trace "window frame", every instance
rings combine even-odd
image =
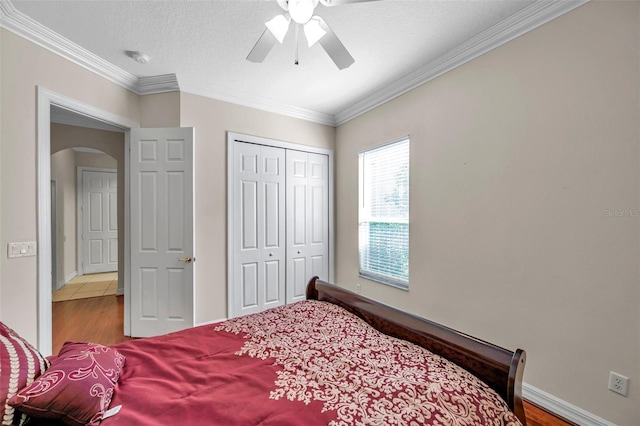
[[[361,227],[364,222],[370,223],[374,222],[381,223],[399,223],[406,224],[409,230],[410,218],[409,219],[410,200],[410,148],[411,144],[409,135],[388,142],[371,147],[361,151],[358,154],[358,255],[359,277],[377,282],[404,290],[409,290],[409,269],[407,269],[407,280],[383,274],[363,268],[363,252],[361,249],[362,238],[361,233]],[[407,143],[409,152],[409,156],[407,160],[407,215],[406,219],[392,216],[374,220],[368,210],[368,202],[365,198],[367,182],[365,180],[365,154],[388,148],[399,143]],[[407,235],[407,258],[409,257],[410,233],[408,230]]]

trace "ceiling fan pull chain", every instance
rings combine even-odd
[[[299,27],[300,25],[296,23],[295,28],[296,47],[295,52],[295,58],[294,63],[295,65],[299,65],[299,59],[298,55],[299,49]]]

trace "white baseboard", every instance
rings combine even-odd
[[[73,271],[73,272],[66,276],[65,279],[65,283],[67,283],[77,276],[78,275],[77,271]]]
[[[223,318],[219,319],[210,321],[195,323],[194,322],[194,326],[198,326],[209,325],[217,323],[224,321],[225,321],[229,318]]]
[[[615,424],[610,422],[571,404],[552,395],[534,387],[526,383],[523,383],[522,390],[523,398],[530,402],[580,426],[615,426]]]
[[[64,280],[62,280],[57,282],[56,285],[56,290],[58,290],[63,287],[63,286],[69,282],[78,275],[77,271],[74,271],[71,273],[62,279]]]

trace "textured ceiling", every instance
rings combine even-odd
[[[300,40],[299,65],[294,65],[296,45],[295,31],[289,31],[283,45],[276,45],[263,64],[250,63],[245,58],[265,28],[264,22],[283,12],[275,1],[240,0],[192,1],[44,0],[12,0],[15,8],[48,28],[124,70],[139,77],[167,74],[176,74],[180,87],[193,92],[214,92],[252,101],[300,108],[326,114],[335,115],[357,102],[395,82],[465,41],[514,14],[534,2],[526,0],[453,0],[376,1],[329,7],[317,6],[316,13],[325,19],[356,60],[351,67],[340,71],[318,44],[308,49],[304,40]],[[152,58],[146,65],[136,63],[126,55],[125,51],[142,51]]]

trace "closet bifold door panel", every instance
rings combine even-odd
[[[291,303],[305,299],[306,284],[311,276],[328,277],[329,273],[329,203],[328,156],[323,154],[310,153],[294,150],[286,150],[286,234],[287,242],[286,259],[286,302]]]
[[[233,199],[235,216],[233,234],[235,251],[234,259],[233,317],[259,312],[285,303],[285,264],[286,260],[285,233],[285,149],[254,144],[235,142],[233,150]]]
[[[305,146],[242,135],[233,134],[228,141],[228,248],[229,261],[228,300],[229,318],[260,312],[267,309],[305,299],[306,285],[311,276],[317,276],[324,280],[330,280],[330,265],[330,155],[320,152],[311,152],[304,150]],[[248,139],[239,140],[238,135]]]

